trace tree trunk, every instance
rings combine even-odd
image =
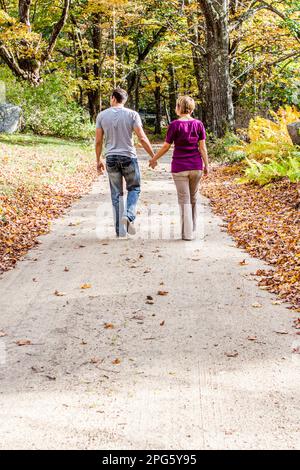
[[[161,110],[162,106],[161,105],[161,80],[159,76],[155,74],[155,78],[156,86],[154,90],[156,117],[155,124],[155,134],[161,134],[162,131],[161,126],[162,115]]]
[[[88,102],[88,107],[90,116],[90,120],[93,124],[96,120],[97,116],[100,111],[100,96],[99,89],[95,89],[97,90],[91,90],[87,92]]]
[[[99,60],[101,52],[101,38],[100,15],[96,14],[92,16],[93,23],[91,29],[91,38],[93,49],[93,57],[94,61],[93,66],[93,74],[94,82],[96,83],[92,89],[88,90],[87,94],[88,98],[88,103],[90,118],[91,122],[95,122],[97,116],[100,111],[100,60]]]
[[[133,90],[137,89],[136,88],[136,85],[137,75],[135,71],[132,71],[127,77],[127,82],[128,102],[128,106],[131,108],[135,109],[135,100],[133,94]]]
[[[134,109],[137,111],[139,111],[140,103],[140,92],[139,94],[140,88],[140,82],[141,78],[138,73],[137,76],[135,86],[135,100]]]
[[[20,22],[24,24],[30,29],[30,12],[31,0],[19,0],[19,16]]]
[[[176,106],[176,98],[177,90],[175,74],[174,65],[172,62],[168,67],[169,75],[169,99],[170,119],[171,121],[176,119],[176,110],[175,112]]]
[[[232,92],[229,67],[229,42],[228,19],[228,0],[198,0],[205,19],[206,35],[206,55],[207,87],[205,91],[205,99],[207,114],[206,118],[209,129],[218,137],[223,137],[227,129],[232,129],[234,125],[234,114],[232,98]]]

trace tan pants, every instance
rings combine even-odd
[[[202,171],[200,170],[191,170],[177,173],[172,173],[173,178],[176,186],[179,206],[180,206],[181,223],[182,239],[191,240],[194,238],[193,234],[196,230],[197,214],[197,199]]]

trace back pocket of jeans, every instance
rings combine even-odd
[[[132,163],[132,158],[130,157],[124,157],[126,158],[122,159],[121,164],[122,168],[124,168],[124,169],[129,167],[133,162]]]
[[[107,159],[106,164],[107,169],[113,169],[117,167],[117,162],[113,160],[108,160]]]

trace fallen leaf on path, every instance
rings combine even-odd
[[[131,317],[131,319],[140,320],[144,320],[145,316],[144,318],[144,315],[135,315]]]
[[[45,377],[49,379],[50,380],[56,380],[56,377],[54,376],[46,375]]]
[[[69,268],[67,267],[65,267],[64,270],[64,272],[69,272]]]
[[[252,304],[252,307],[255,308],[261,308],[262,306],[260,303],[256,302]]]
[[[151,300],[147,300],[146,303],[146,304],[153,305],[154,303],[155,302]]]
[[[104,328],[107,329],[114,329],[115,328],[114,324],[110,323],[104,323]]]
[[[161,321],[160,324],[160,326],[164,326],[165,322],[166,321]]]
[[[90,362],[93,364],[96,364],[102,361],[98,358],[96,357],[92,357],[94,358],[91,358]]]
[[[153,300],[153,297],[151,295],[147,295],[146,298],[148,300]]]
[[[277,334],[284,335],[289,333],[286,331],[273,331]]]
[[[112,364],[117,365],[119,365],[121,362],[121,360],[117,358],[113,361],[112,360]]]
[[[246,262],[245,258],[244,260],[243,260],[238,263],[242,266],[247,265],[250,263]]]
[[[257,337],[255,336],[249,336],[248,335],[247,340],[252,341],[256,341],[257,339]]]
[[[83,289],[88,289],[92,287],[92,285],[88,283],[85,283],[81,285],[80,288]]]
[[[55,290],[54,295],[59,296],[64,296],[67,295],[63,292],[59,292],[58,290]]]
[[[293,327],[297,329],[300,329],[300,318],[298,318],[294,320],[293,323]]]
[[[169,292],[168,291],[160,290],[157,292],[157,295],[164,296],[168,295]]]
[[[7,336],[7,333],[3,332],[5,331],[0,331],[0,337],[2,337]]]
[[[152,271],[149,269],[147,269],[143,272],[146,273],[150,273]]]
[[[237,431],[233,430],[226,430],[224,431],[225,435],[231,435],[235,433]]]
[[[32,365],[31,370],[36,373],[40,373],[44,372],[44,367],[40,367],[40,368],[33,366]]]
[[[22,346],[31,345],[31,340],[25,339],[20,340],[16,341],[16,343],[18,346]]]
[[[238,352],[236,351],[232,351],[234,352],[225,352],[225,355],[228,357],[233,358],[238,356]]]

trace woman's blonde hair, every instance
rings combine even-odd
[[[177,109],[180,113],[181,114],[190,114],[194,111],[195,107],[195,103],[194,99],[188,96],[182,96],[177,99],[177,104],[176,102]]]

